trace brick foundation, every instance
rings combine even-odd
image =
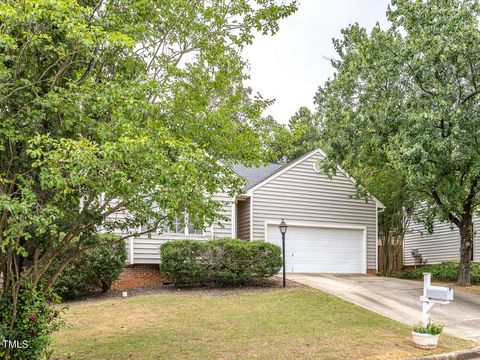
[[[375,269],[367,269],[367,275],[377,275],[377,270]]]
[[[112,290],[123,290],[140,287],[145,287],[154,285],[158,285],[163,283],[164,278],[160,272],[159,265],[151,264],[136,264],[132,265],[127,265],[124,270],[120,275],[119,279],[112,284]]]

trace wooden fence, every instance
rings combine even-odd
[[[392,261],[393,265],[393,271],[401,271],[403,267],[403,250],[402,245],[395,245],[396,249],[392,251],[391,252],[390,261]],[[384,268],[385,259],[385,255],[383,247],[383,245],[379,245],[378,248],[378,271],[381,273]]]

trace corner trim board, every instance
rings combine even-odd
[[[250,225],[250,239],[248,240],[252,241],[253,239],[253,223],[254,225],[253,218],[253,210],[254,194],[255,193],[251,192],[250,197],[250,219],[249,217]]]
[[[133,237],[130,237],[129,240],[129,264],[134,264],[134,241]]]
[[[236,238],[236,233],[237,221],[236,202],[235,198],[233,198],[231,206],[231,235],[233,239]]]

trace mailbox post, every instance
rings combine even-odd
[[[431,273],[424,273],[424,278],[423,295],[419,297],[423,305],[423,309],[422,316],[423,326],[426,327],[429,325],[429,315],[430,311],[435,304],[447,304],[453,300],[453,289],[449,287],[431,286]]]

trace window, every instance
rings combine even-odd
[[[167,234],[190,235],[190,236],[194,235],[198,235],[202,236],[203,234],[203,229],[199,229],[195,228],[194,224],[190,222],[188,224],[186,227],[183,227],[179,219],[177,217],[173,222],[170,227],[167,221],[165,221],[162,233]]]
[[[164,224],[163,233],[168,234],[185,234],[185,230],[182,226],[180,221],[177,217],[169,227],[168,221],[165,221]]]

